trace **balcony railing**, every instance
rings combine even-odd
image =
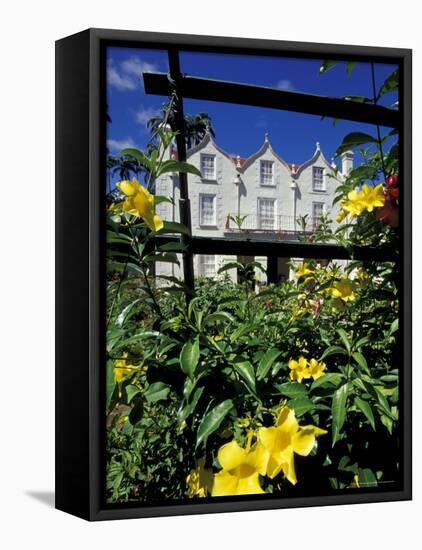
[[[290,234],[302,233],[304,231],[302,227],[294,216],[282,215],[275,216],[271,218],[258,216],[254,214],[228,214],[225,227],[226,231],[233,232],[275,233],[274,232]],[[314,231],[320,223],[320,218],[316,218],[308,217],[305,231],[306,233]]]

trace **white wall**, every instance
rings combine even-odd
[[[247,550],[265,547],[323,550],[347,550],[417,548],[420,540],[422,442],[419,435],[422,422],[422,407],[417,403],[414,410],[415,501],[411,502],[182,517],[90,524],[54,510],[44,503],[52,499],[54,463],[54,399],[53,395],[54,291],[53,213],[54,195],[54,40],[91,26],[202,34],[401,47],[414,47],[417,61],[422,57],[419,5],[412,0],[373,2],[357,0],[341,6],[336,0],[320,0],[316,2],[284,2],[267,0],[264,11],[261,3],[214,2],[213,8],[205,10],[202,2],[185,0],[179,12],[172,0],[162,0],[159,5],[131,0],[118,4],[112,0],[16,1],[3,6],[1,39],[2,65],[2,100],[0,104],[3,195],[8,198],[2,209],[1,251],[4,261],[0,272],[2,304],[2,452],[0,456],[2,476],[0,505],[2,546],[7,549],[64,550],[95,548],[102,550],[119,550],[131,545],[138,548],[210,550],[232,548]],[[415,62],[414,151],[422,151],[421,63]],[[422,173],[420,164],[414,163],[414,205],[422,205]],[[23,155],[32,177],[17,177],[16,166],[21,166]],[[422,309],[421,286],[414,285],[415,313]],[[422,372],[415,359],[414,390],[422,386]],[[420,255],[415,247],[414,272],[419,274],[422,267]],[[422,224],[415,224],[414,243],[422,242]],[[415,336],[422,330],[420,315],[415,315]],[[29,242],[23,255],[18,244]]]

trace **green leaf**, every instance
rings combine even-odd
[[[261,359],[258,366],[257,371],[257,379],[260,380],[264,379],[267,375],[274,361],[278,358],[281,353],[281,351],[275,348],[270,348],[264,355]]]
[[[282,384],[274,384],[275,388],[279,391],[281,395],[291,398],[298,398],[307,396],[307,390],[305,385],[294,382],[287,382]]]
[[[339,62],[340,61],[327,60],[323,60],[320,66],[319,71],[320,74],[324,74],[325,73],[329,70],[336,66]]]
[[[135,399],[134,404],[129,414],[129,421],[132,426],[133,426],[139,422],[142,418],[144,409],[143,403],[143,399],[139,397]]]
[[[179,425],[190,416],[194,412],[198,402],[204,390],[203,386],[195,389],[192,397],[190,401],[179,411],[178,415],[178,419]]]
[[[371,375],[371,373],[366,360],[364,356],[360,353],[355,351],[352,355],[356,362],[361,368],[363,370],[368,374]]]
[[[207,315],[204,320],[204,325],[211,324],[221,321],[234,322],[234,320],[233,316],[226,312],[218,312]]]
[[[380,89],[378,94],[378,98],[379,98],[387,93],[392,92],[398,91],[399,82],[398,71],[396,68],[386,79]]]
[[[341,354],[345,355],[346,354],[345,349],[339,346],[330,346],[325,350],[320,358],[320,361],[322,361],[327,357],[332,355]]]
[[[358,472],[359,486],[364,488],[371,487],[377,487],[378,485],[377,479],[375,474],[373,473],[371,469],[367,468],[362,469],[360,468],[359,467]]]
[[[366,401],[357,396],[356,396],[354,400],[354,402],[357,408],[362,412],[369,422],[373,430],[375,431],[375,421],[372,409],[369,403]]]
[[[348,337],[347,334],[343,328],[338,328],[337,331],[348,353],[350,354],[351,349],[351,345]]]
[[[143,394],[146,400],[149,404],[154,403],[158,401],[167,399],[170,389],[167,385],[161,382],[155,382],[148,387]]]
[[[332,403],[332,445],[333,447],[338,440],[346,417],[346,405],[348,393],[348,384],[346,383],[336,390],[333,396]]]
[[[252,365],[249,361],[241,360],[236,360],[231,363],[235,369],[244,380],[249,388],[255,393],[256,392],[255,379],[255,374],[254,369]]]
[[[244,267],[241,263],[237,262],[228,262],[218,270],[218,274],[220,274],[231,269],[241,269]]]
[[[155,234],[176,233],[184,234],[190,236],[191,234],[188,228],[183,224],[177,222],[163,221],[164,225],[162,229]]]
[[[233,401],[229,399],[222,402],[218,405],[209,411],[202,419],[198,428],[196,446],[197,447],[203,443],[205,447],[208,437],[218,429],[221,423],[233,406]]]
[[[311,386],[312,391],[319,387],[323,387],[327,385],[332,385],[337,386],[344,380],[344,376],[339,373],[325,373],[324,375],[314,381]]]
[[[109,409],[112,396],[114,392],[116,383],[114,373],[114,360],[108,360],[106,366],[106,404],[107,410]]]
[[[166,161],[162,162],[157,171],[157,176],[167,173],[171,172],[175,172],[190,173],[195,175],[201,177],[201,173],[199,169],[193,165],[187,162],[171,160]]]
[[[399,328],[399,319],[395,319],[391,324],[389,332],[389,335],[392,336]]]
[[[255,328],[255,325],[251,323],[247,324],[242,324],[236,329],[233,332],[230,336],[230,341],[235,343],[238,339],[246,334],[250,335]]]
[[[142,300],[140,299],[136,299],[123,309],[119,315],[118,316],[115,323],[117,327],[122,327],[125,322],[126,321],[130,319],[136,312],[137,311],[134,311],[135,306]]]
[[[356,65],[356,62],[347,62],[346,65],[346,72],[348,77],[350,77],[351,74]]]
[[[141,389],[134,385],[127,385],[125,389],[126,390],[127,398],[127,403],[129,403],[133,400],[135,396],[141,393]]]
[[[305,397],[298,397],[300,398],[295,398],[288,401],[288,407],[294,410],[297,417],[299,417],[308,412],[312,411],[315,407],[314,403],[309,399]]]
[[[132,157],[137,160],[140,164],[148,168],[150,168],[150,159],[141,151],[135,148],[126,148],[117,153],[120,155],[128,155]]]
[[[191,378],[193,377],[198,363],[200,354],[199,343],[199,337],[195,337],[184,344],[180,354],[180,361],[181,367],[183,372]]]
[[[159,246],[157,250],[161,252],[167,252],[171,251],[176,252],[183,252],[186,250],[186,246],[182,244],[179,242],[170,242]]]
[[[378,143],[376,138],[365,133],[359,132],[353,132],[346,135],[343,140],[342,144],[338,147],[335,153],[336,157],[340,155],[347,150],[352,149],[364,144],[371,143]]]

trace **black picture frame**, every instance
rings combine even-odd
[[[89,29],[56,42],[56,508],[88,520],[100,520],[343,504],[407,500],[412,499],[411,416],[411,127],[412,108],[411,101],[412,57],[411,50],[403,49],[294,42],[97,29]],[[103,416],[105,387],[103,363],[104,335],[104,298],[102,289],[104,276],[104,225],[102,215],[104,196],[105,121],[100,116],[104,106],[105,66],[104,50],[107,46],[167,48],[261,55],[278,55],[324,59],[358,60],[397,63],[401,69],[399,114],[401,179],[404,191],[400,206],[401,231],[400,338],[401,359],[400,408],[402,443],[402,488],[398,490],[300,498],[273,498],[247,497],[228,499],[219,497],[212,500],[151,505],[106,505],[103,498],[105,425]]]

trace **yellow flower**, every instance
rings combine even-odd
[[[355,296],[356,284],[352,280],[347,277],[343,276],[340,280],[335,282],[330,290],[332,296],[336,298],[340,298],[346,302],[355,300]]]
[[[123,203],[123,210],[130,213],[134,216],[141,217],[149,228],[154,231],[158,231],[163,228],[164,224],[162,219],[157,215],[155,213],[155,196],[149,192],[146,188],[139,183],[135,177],[132,181],[122,181],[116,184],[116,185],[127,198]]]
[[[348,200],[341,201],[340,204],[342,210],[353,217],[361,214],[365,211],[372,212],[374,208],[384,206],[385,201],[384,188],[382,184],[380,184],[374,187],[364,184],[361,190],[353,190],[348,193]]]
[[[126,359],[127,357],[127,353],[123,353],[123,359],[115,360],[114,365],[115,363],[114,370],[114,376],[117,383],[121,383],[124,378],[125,378],[137,368],[136,366],[132,365],[127,365]]]
[[[198,460],[196,469],[192,470],[186,479],[188,487],[188,495],[190,498],[197,497],[204,497],[208,496],[211,492],[213,483],[213,475],[212,471],[205,468],[205,460],[206,459],[202,458]]]
[[[298,279],[306,275],[310,275],[314,273],[314,271],[310,269],[306,263],[303,263],[301,267],[296,270],[296,278]]]
[[[315,380],[323,375],[326,367],[325,363],[319,362],[315,359],[308,361],[302,356],[297,361],[292,359],[288,363],[290,370],[290,379],[301,383],[303,379],[307,379],[312,378]]]
[[[336,221],[339,223],[341,222],[347,217],[348,213],[347,211],[342,208],[339,213],[338,213],[336,217]]]
[[[249,443],[246,449],[242,448],[234,439],[232,441],[222,446],[218,452],[218,460],[223,470],[214,475],[214,482],[212,492],[212,496],[228,496],[237,495],[260,494],[264,493],[259,480],[259,474],[264,475],[268,458],[268,454],[261,445],[256,444],[249,449]]]
[[[384,206],[385,201],[384,188],[382,184],[376,185],[375,187],[364,184],[361,192],[362,196],[361,200],[365,207],[368,212],[372,212],[374,208]]]
[[[315,359],[311,359],[309,363],[309,371],[314,381],[324,375],[324,371],[326,367],[325,363],[321,362],[319,362]]]
[[[366,288],[368,286],[369,282],[369,276],[367,272],[362,269],[360,269],[356,272],[355,277],[355,279],[359,281],[360,285],[364,288]]]
[[[339,311],[343,311],[346,307],[344,302],[339,298],[333,298],[333,299],[331,302],[331,308],[333,312]]]
[[[290,379],[301,383],[303,379],[308,379],[312,376],[308,368],[308,362],[302,355],[298,360],[298,361],[291,359],[288,364],[290,371]]]
[[[217,342],[223,340],[224,338],[224,336],[222,335],[215,335],[214,337],[213,335],[213,340]]]
[[[299,426],[294,411],[287,407],[283,407],[280,413],[275,426],[267,428],[260,428],[258,431],[258,441],[264,448],[267,454],[266,474],[272,479],[282,472],[287,479],[293,484],[297,484],[294,462],[294,453],[298,454],[302,456],[308,456],[315,444],[316,437],[327,433],[327,431],[311,425],[303,426]]]

